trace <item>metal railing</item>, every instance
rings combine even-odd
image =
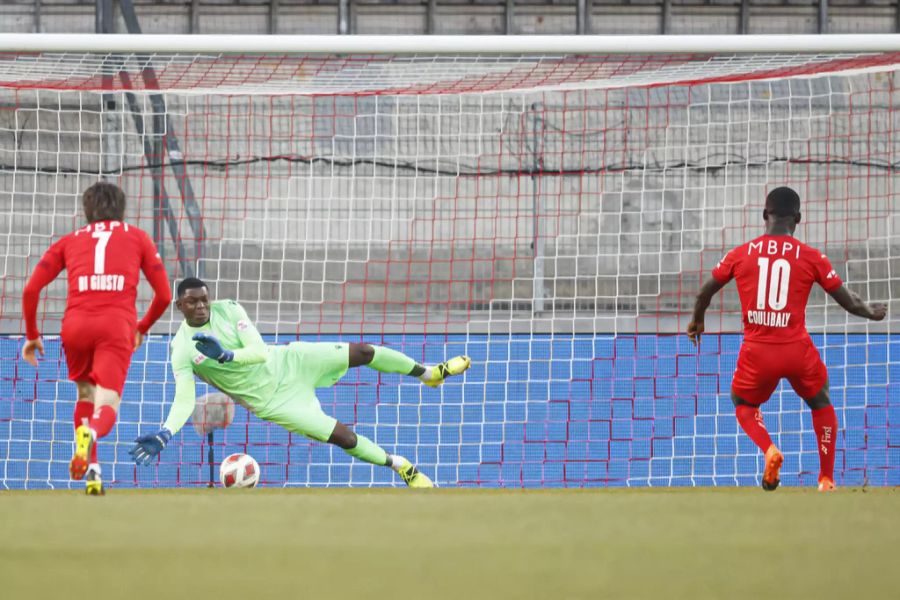
[[[734,31],[714,31],[718,33],[745,34],[766,29],[766,22],[757,20],[774,10],[793,13],[815,20],[817,33],[831,33],[834,18],[857,18],[859,31],[886,32],[888,28],[900,33],[900,2],[861,0],[811,0],[804,2],[780,0],[658,0],[654,3],[633,4],[627,0],[254,0],[233,0],[229,3],[198,0],[145,0],[135,7],[139,13],[165,9],[184,16],[188,33],[222,33],[209,26],[209,18],[225,8],[233,10],[244,7],[255,15],[265,15],[265,31],[270,34],[293,33],[283,23],[285,14],[306,10],[325,10],[335,15],[334,29],[316,32],[321,33],[355,34],[360,31],[359,23],[381,7],[406,8],[416,17],[410,21],[410,30],[402,33],[442,33],[441,19],[451,13],[459,14],[470,7],[473,19],[496,19],[495,33],[512,34],[529,33],[517,25],[517,19],[545,8],[550,15],[565,14],[566,31],[550,26],[540,33],[565,34],[595,34],[613,10],[620,9],[625,14],[641,15],[642,32],[646,32],[646,20],[657,22],[655,33],[667,34],[680,32],[674,23],[676,17],[701,21],[710,10],[727,19]],[[30,10],[32,32],[59,31],[58,27],[47,28],[47,17],[67,10],[80,11],[95,4],[119,4],[113,0],[7,0],[0,9],[0,30],[11,31],[3,25],[5,15],[15,15],[20,23]],[[620,22],[621,33],[630,33],[628,24]],[[115,5],[116,22],[121,22],[121,11]]]

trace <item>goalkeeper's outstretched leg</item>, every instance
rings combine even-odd
[[[349,343],[348,368],[364,366],[386,373],[396,373],[417,378],[428,387],[439,387],[448,377],[461,375],[472,365],[469,357],[463,355],[454,357],[437,365],[425,366],[418,363],[413,359],[393,349],[361,343]],[[388,453],[364,436],[356,434],[345,425],[338,421],[327,441],[342,448],[350,455],[375,465],[387,466],[393,469],[410,488],[434,488],[433,482],[404,457]]]
[[[420,471],[406,458],[388,453],[366,437],[355,433],[344,424],[322,414],[318,418],[315,413],[322,411],[316,400],[316,410],[303,418],[304,424],[299,423],[297,430],[316,439],[321,439],[341,448],[351,456],[375,465],[391,467],[410,488],[433,488],[434,484],[429,477]],[[437,365],[424,367],[413,359],[393,349],[362,343],[352,343],[344,345],[347,351],[345,367],[336,370],[344,371],[348,368],[364,366],[386,373],[396,373],[416,378],[429,387],[438,387],[449,377],[463,374],[472,364],[468,356],[457,356]],[[306,346],[304,350],[308,357],[323,364],[330,363],[329,355],[335,350],[340,351],[341,345],[336,345],[333,351],[325,346]],[[321,432],[328,421],[333,422],[334,426],[328,426],[327,440]],[[332,379],[336,381],[343,373],[333,373]]]
[[[463,374],[471,365],[471,360],[466,355],[460,355],[434,366],[423,366],[410,357],[390,348],[362,343],[349,343],[349,367],[367,366],[380,372],[389,373],[396,373],[418,378],[421,382],[430,387],[438,387],[449,377]]]
[[[375,465],[389,467],[395,471],[410,488],[434,488],[433,482],[404,457],[397,455],[391,455],[366,437],[355,433],[342,423],[336,422],[334,429],[326,442],[341,448],[351,456]]]

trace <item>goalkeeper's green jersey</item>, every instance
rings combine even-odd
[[[229,300],[211,302],[209,321],[201,327],[192,327],[184,320],[171,342],[171,364],[175,379],[175,398],[164,426],[174,433],[181,429],[193,412],[196,400],[195,374],[201,379],[225,393],[254,412],[264,407],[273,396],[281,378],[280,360],[269,360],[271,355],[280,352],[281,348],[267,346],[245,311],[237,302]],[[198,332],[204,332],[215,336],[223,347],[234,351],[234,360],[227,363],[221,363],[200,353],[192,336]]]

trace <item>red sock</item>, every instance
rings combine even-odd
[[[76,429],[87,422],[90,423],[94,408],[94,403],[82,400],[78,400],[75,404],[74,415],[74,425]],[[91,447],[89,461],[92,465],[97,463],[97,445],[95,442]]]
[[[110,431],[114,425],[116,420],[116,411],[110,406],[105,405],[98,408],[94,413],[90,421],[90,426],[98,440],[106,436]]]
[[[81,400],[75,402],[74,415],[74,426],[76,429],[80,426],[84,424],[85,420],[89,422],[92,416],[94,410],[94,406],[92,402]]]
[[[837,423],[836,413],[832,405],[812,411],[813,426],[816,436],[820,462],[820,477],[824,476],[833,480],[834,476],[835,449],[836,445]]]
[[[739,423],[744,431],[764,453],[773,444],[765,426],[762,415],[758,406],[744,405],[738,405],[736,408],[736,416]]]

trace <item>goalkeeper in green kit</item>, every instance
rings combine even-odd
[[[367,366],[384,373],[397,373],[419,378],[426,386],[437,387],[449,376],[463,374],[471,364],[469,357],[458,356],[433,367],[424,367],[396,350],[360,343],[312,343],[300,342],[275,346],[267,346],[242,307],[234,301],[210,301],[207,285],[197,278],[186,278],[178,285],[176,306],[185,318],[171,343],[171,361],[176,383],[175,399],[161,431],[138,437],[130,453],[137,464],[147,465],[165,448],[171,437],[183,427],[194,409],[196,395],[194,375],[228,395],[261,418],[318,441],[334,444],[352,456],[373,464],[392,468],[410,488],[431,488],[434,483],[403,457],[389,454],[366,437],[356,434],[345,425],[323,412],[315,393],[316,388],[333,386],[350,367]]]

